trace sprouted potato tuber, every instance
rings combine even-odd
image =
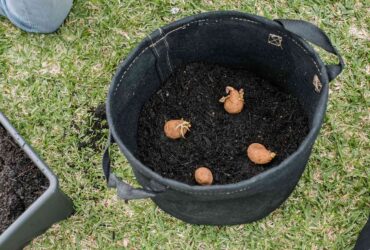
[[[224,108],[228,113],[233,114],[237,114],[241,112],[244,106],[244,91],[245,90],[241,89],[238,91],[232,87],[231,86],[227,86],[226,89],[227,96],[223,97],[219,100],[222,103],[224,103]]]
[[[247,150],[247,154],[249,159],[256,164],[266,164],[272,161],[276,155],[276,153],[270,151],[266,149],[267,148],[263,145],[258,143],[253,143],[251,144],[250,144]]]
[[[195,179],[198,184],[203,185],[211,185],[213,182],[213,176],[211,171],[206,167],[200,167],[196,169],[195,174]]]
[[[170,120],[165,123],[164,128],[164,132],[167,137],[173,139],[185,138],[185,134],[189,131],[191,126],[190,122],[189,122],[182,119],[180,120]]]

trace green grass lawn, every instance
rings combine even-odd
[[[49,35],[39,35],[22,32],[5,19],[0,17],[0,108],[59,177],[62,189],[73,199],[77,211],[74,216],[54,226],[31,243],[28,249],[120,249],[126,247],[130,249],[308,249],[351,249],[370,212],[370,146],[369,137],[370,131],[369,40],[370,6],[361,0],[315,1],[286,1],[202,0],[143,1],[133,0],[119,1],[93,0],[89,1],[76,1],[68,19],[57,33]],[[330,84],[330,96],[327,114],[320,134],[305,172],[293,194],[284,204],[265,219],[246,225],[225,227],[195,226],[184,223],[164,213],[149,200],[132,201],[128,205],[117,199],[114,191],[106,188],[100,164],[106,137],[98,141],[98,149],[86,147],[79,150],[78,145],[81,140],[88,140],[85,135],[92,121],[88,110],[105,101],[110,82],[119,62],[149,33],[157,28],[182,17],[206,11],[219,9],[244,11],[272,18],[287,18],[302,19],[313,22],[326,31],[345,58],[347,67],[341,75]],[[131,184],[137,184],[127,160],[115,149],[113,154],[115,170]],[[181,10],[175,15],[169,11],[175,6]]]

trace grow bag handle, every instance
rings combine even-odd
[[[319,28],[312,23],[300,20],[280,19],[273,20],[280,24],[287,30],[314,44],[320,47],[328,52],[336,55],[339,60],[339,64],[335,65],[326,65],[326,69],[328,74],[329,81],[333,80],[340,74],[343,69],[345,65],[342,57],[337,50],[333,45],[328,37],[324,32],[324,31]]]
[[[109,136],[106,148],[104,152],[102,162],[103,170],[105,177],[107,181],[107,186],[111,188],[116,188],[118,197],[126,201],[134,199],[142,199],[154,197],[156,196],[156,192],[139,188],[135,188],[123,181],[113,173],[111,172],[110,159],[109,149],[111,145],[113,140],[111,133],[109,131]]]

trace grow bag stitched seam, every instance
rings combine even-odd
[[[202,19],[194,21],[193,21],[186,24],[170,31],[168,32],[154,43],[151,40],[152,44],[143,49],[143,51],[138,55],[133,60],[128,67],[123,73],[121,77],[119,82],[116,87],[113,94],[115,96],[118,90],[119,86],[120,86],[125,75],[135,62],[149,47],[153,47],[162,40],[164,39],[165,40],[168,35],[176,31],[181,29],[185,29],[191,25],[191,24],[198,23],[206,22],[205,25],[210,24],[209,22],[208,24],[209,19]],[[305,54],[309,56],[318,71],[318,72],[321,77],[321,72],[317,64],[308,51],[299,44],[295,39],[288,36],[277,30],[278,33],[289,39],[294,42],[297,46],[303,50]],[[262,23],[258,22],[244,18],[231,17],[230,20],[235,20],[253,23],[254,24],[260,24]],[[215,25],[216,23],[217,25],[218,21],[222,21],[225,19],[215,19]]]
[[[155,53],[159,59],[159,57],[160,57],[158,52],[155,46],[150,46],[150,47],[154,48]],[[150,33],[148,36],[151,42],[151,45],[153,45],[153,42]]]
[[[138,60],[143,53],[151,47],[155,46],[158,42],[160,42],[163,37],[162,38],[158,40],[150,45],[146,47],[141,51],[139,55],[137,55],[134,59],[129,65],[125,71],[123,73],[114,91],[113,95],[115,96],[117,92],[119,87],[121,84],[123,79],[126,74],[130,69],[134,63]],[[180,29],[186,29],[186,27],[190,25],[190,23],[185,25],[184,25],[171,31],[167,33],[166,33],[164,37],[165,37],[171,33],[176,31]]]
[[[261,23],[251,20],[242,18],[232,17],[229,19],[233,20],[237,20],[241,21],[248,22],[256,24],[260,24]]]
[[[162,81],[164,80],[163,73],[161,69],[158,64],[160,59],[160,56],[157,50],[156,46],[151,46],[152,50],[153,53],[153,47],[154,49],[155,65],[157,67],[155,67],[157,71],[157,74],[161,82]],[[149,34],[148,36],[151,42],[152,45],[153,43],[153,41],[151,35]]]
[[[134,59],[123,73],[121,78],[114,91],[113,95],[115,96],[120,85],[121,84],[124,77],[127,72],[128,71],[129,71],[132,66],[140,57],[145,51],[149,49],[150,46],[147,47],[136,57]]]
[[[171,74],[173,71],[173,70],[170,59],[169,54],[169,43],[167,41],[166,36],[164,36],[164,42],[166,49],[166,54],[167,64],[169,67]],[[160,27],[159,29],[161,36],[163,33],[163,31]]]

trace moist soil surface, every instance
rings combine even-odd
[[[279,164],[295,151],[308,133],[308,121],[297,99],[279,89],[267,81],[244,69],[237,69],[216,65],[200,63],[193,63],[178,69],[149,100],[144,106],[139,117],[137,157],[146,165],[164,177],[174,179],[188,184],[195,185],[194,172],[198,166],[206,166],[213,172],[214,184],[224,184],[235,183],[252,177]],[[219,101],[221,97],[226,95],[225,90],[226,86],[231,86],[237,89],[243,88],[245,104],[243,111],[239,114],[233,115],[227,113]],[[249,160],[246,154],[247,146],[255,142],[263,144],[270,150],[278,154],[273,161],[265,165],[256,165]],[[181,118],[191,123],[191,130],[186,135],[185,139],[171,140],[164,135],[163,128],[166,121]]]
[[[0,235],[48,188],[48,180],[13,140],[4,128],[0,124]]]

